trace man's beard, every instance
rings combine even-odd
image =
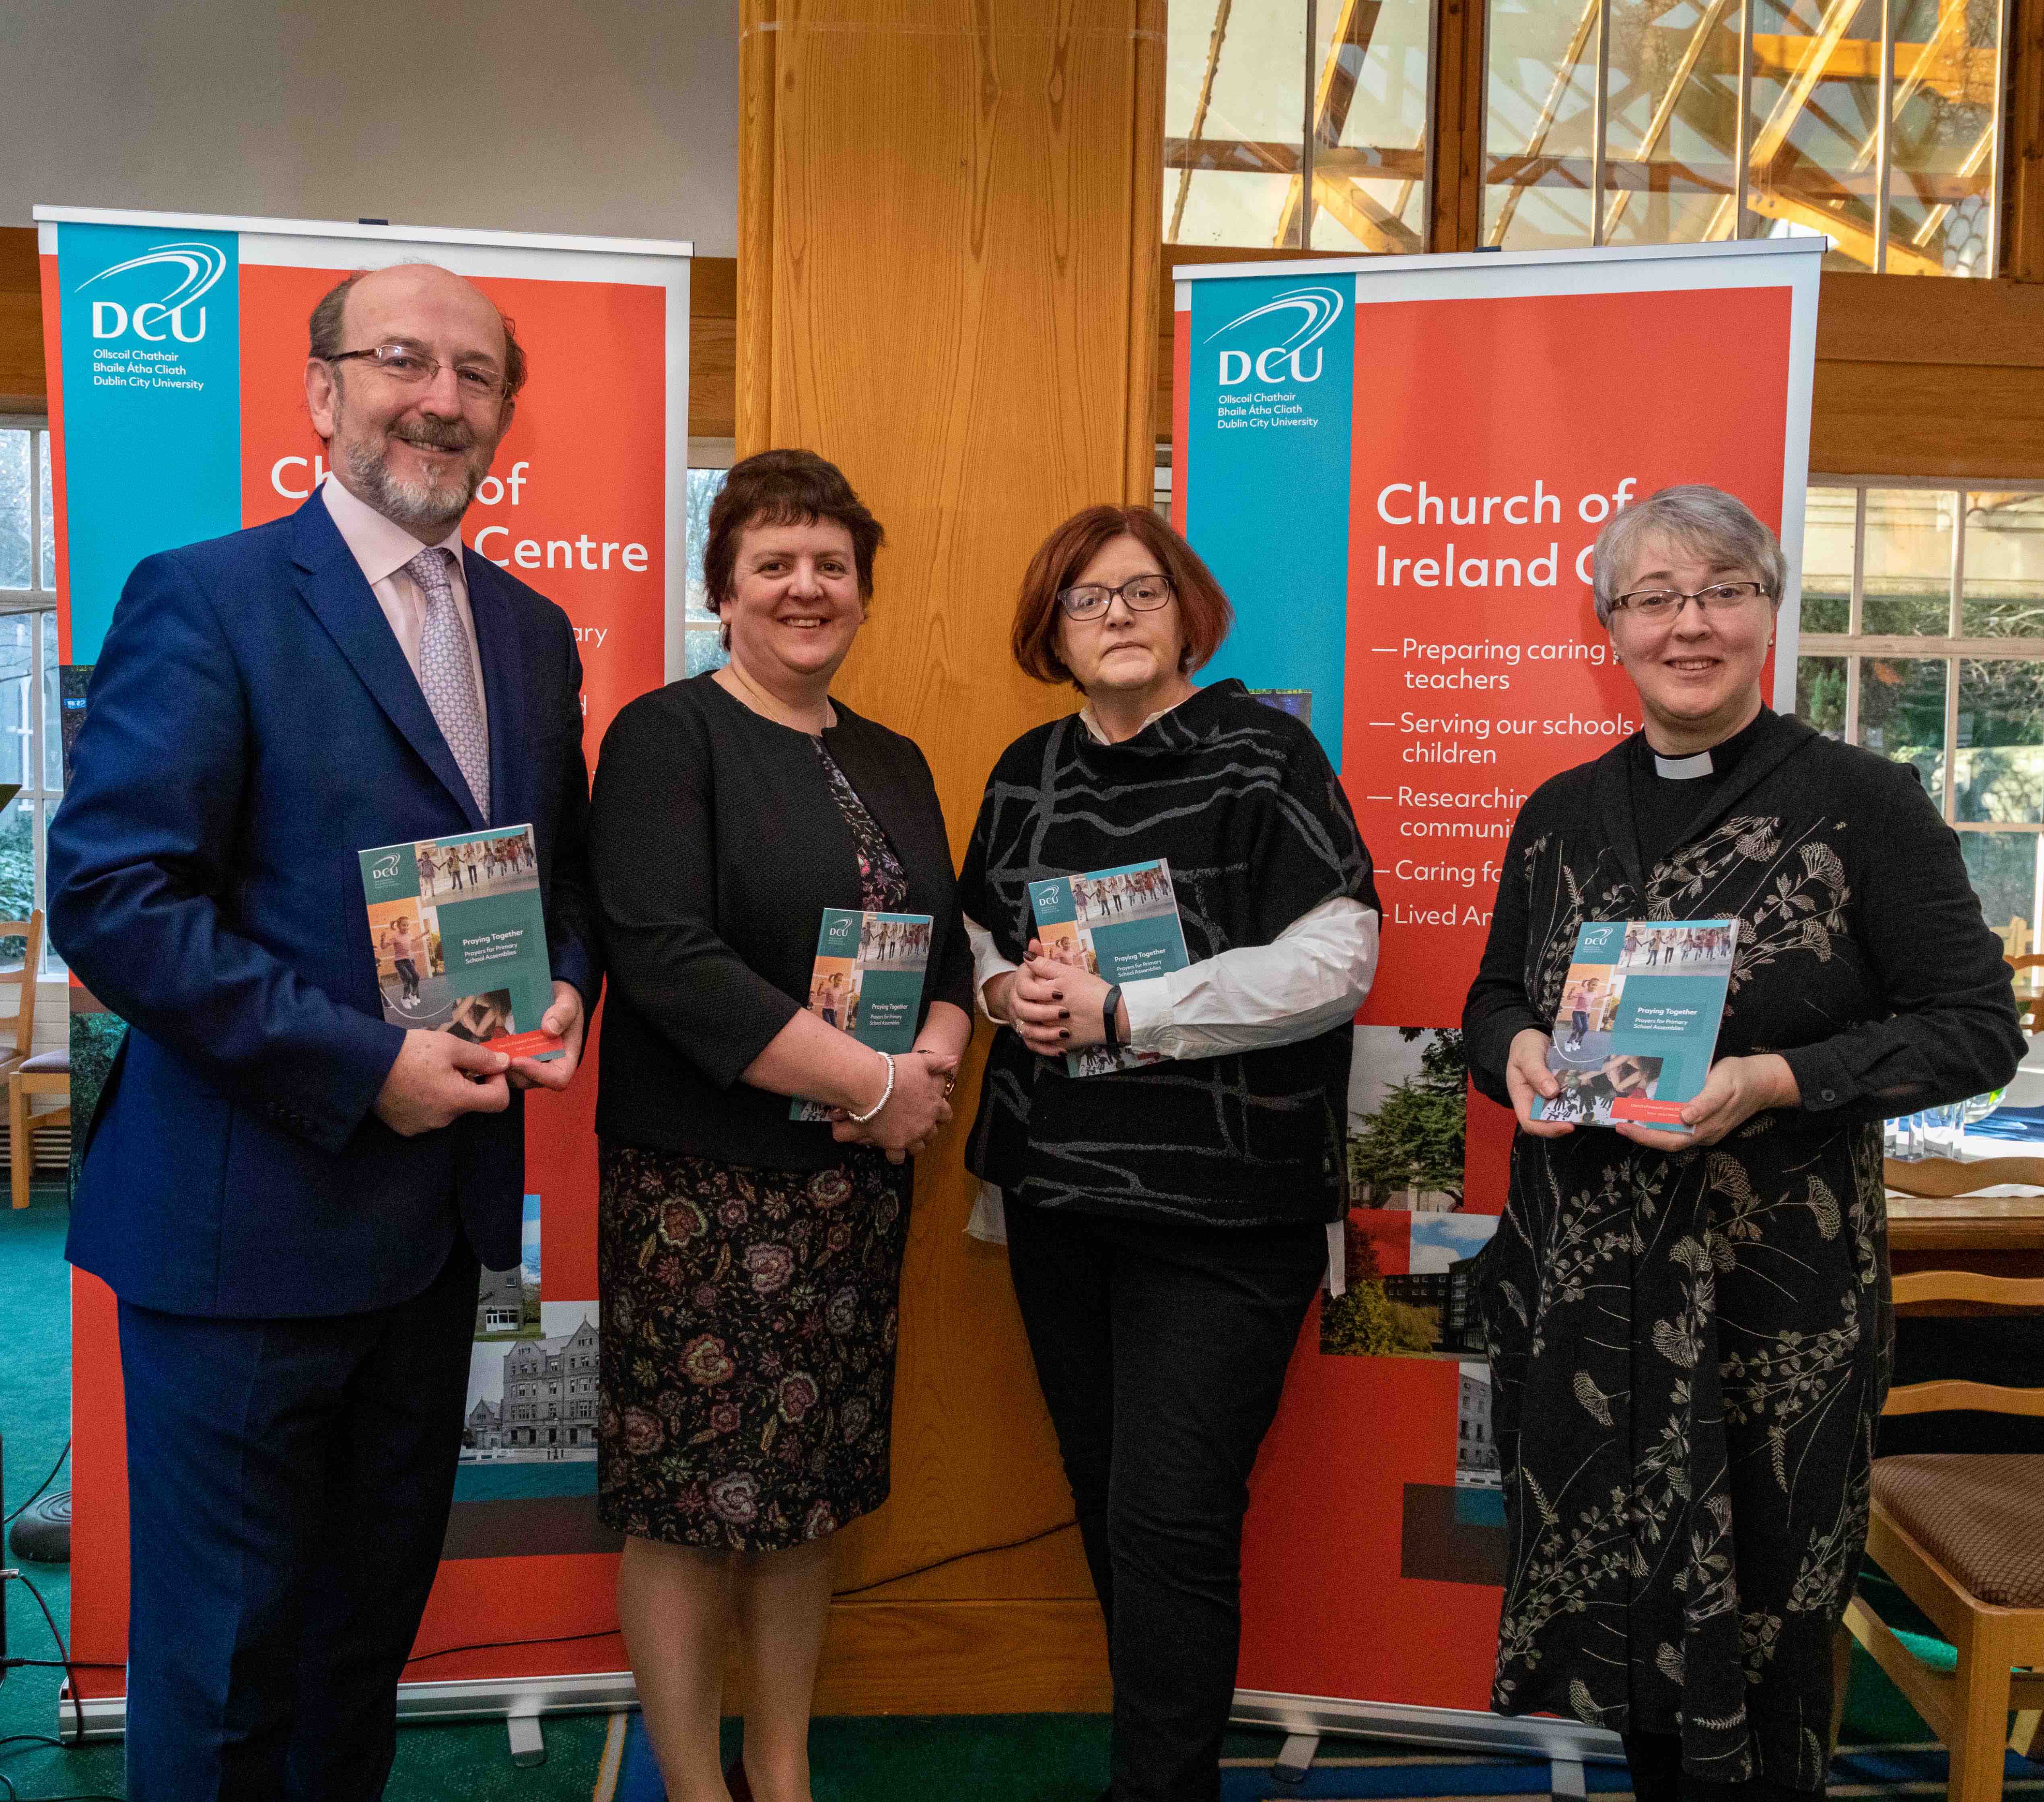
[[[425,542],[437,540],[459,523],[474,498],[487,468],[470,461],[442,480],[402,478],[394,472],[389,463],[388,436],[439,448],[473,453],[477,442],[475,432],[464,422],[425,416],[408,422],[402,430],[373,441],[342,438],[345,421],[336,417],[336,431],[355,492],[379,513]]]

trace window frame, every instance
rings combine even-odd
[[[29,433],[30,458],[30,586],[25,590],[0,589],[0,617],[26,616],[30,619],[29,731],[25,751],[25,778],[15,801],[30,809],[33,855],[33,908],[47,911],[47,831],[49,818],[63,795],[61,781],[55,789],[44,786],[48,758],[48,733],[61,731],[61,722],[48,717],[47,693],[50,682],[62,680],[48,661],[43,617],[56,621],[60,596],[58,586],[43,586],[44,548],[41,496],[48,459],[44,446],[52,431],[47,413],[0,413],[0,431],[21,430]],[[64,975],[65,967],[49,943],[46,932],[39,977]]]
[[[2044,632],[2032,636],[1971,637],[1961,634],[1965,598],[1967,494],[1983,492],[2044,496],[2044,482],[1811,473],[1806,492],[1854,490],[1853,564],[1846,632],[1815,634],[1798,625],[1796,659],[1842,659],[1846,684],[1842,731],[1843,743],[1858,743],[1862,661],[1869,657],[1919,662],[1942,661],[1946,664],[1941,792],[1931,795],[1945,822],[1958,833],[2031,836],[2037,854],[2031,929],[2044,943],[2044,822],[1960,820],[1956,816],[1961,663],[1970,661],[2016,661],[2044,664]],[[1914,491],[1950,497],[1954,501],[1946,632],[1941,635],[1869,634],[1863,630],[1869,492]],[[2004,923],[1989,921],[1997,932],[2004,932]]]

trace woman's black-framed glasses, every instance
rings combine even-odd
[[[1068,617],[1080,621],[1104,617],[1118,596],[1132,611],[1151,611],[1162,607],[1174,593],[1170,578],[1159,574],[1146,574],[1132,578],[1117,587],[1093,584],[1078,585],[1058,591],[1056,599]]]
[[[365,360],[406,386],[417,386],[430,383],[446,365],[420,348],[405,344],[386,344],[378,346],[341,352],[320,359],[332,364],[350,360]],[[482,366],[456,364],[454,367],[458,385],[465,398],[498,400],[505,393],[505,378],[494,369]]]
[[[1673,620],[1685,604],[1693,600],[1705,615],[1728,615],[1765,591],[1764,584],[1753,581],[1716,583],[1691,594],[1666,589],[1639,590],[1615,597],[1612,603],[1612,611],[1629,610],[1636,618],[1654,622]]]

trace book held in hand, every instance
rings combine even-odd
[[[913,1050],[932,938],[932,916],[825,908],[823,912],[808,1006],[810,1012],[879,1052],[897,1055]],[[823,1103],[797,1097],[791,1103],[790,1119],[824,1123],[834,1118],[835,1109]]]
[[[363,850],[358,854],[383,1016],[392,1024],[444,1032],[514,1056],[549,1059],[564,1055],[563,1039],[539,1028],[552,998],[552,983],[532,828],[522,825]]]
[[[1541,1120],[1602,1125],[1629,1122],[1662,1131],[1685,1132],[1679,1111],[1702,1089],[1712,1060],[1734,960],[1739,924],[1735,920],[1590,922],[1580,928],[1546,1061],[1563,1085],[1555,1099],[1535,1098],[1531,1113]]]
[[[1168,862],[1158,859],[1092,872],[1039,880],[1031,885],[1033,910],[1043,955],[1055,961],[1085,970],[1114,985],[1154,978],[1186,966],[1189,962]],[[1066,1053],[1067,1074],[1075,1076],[1107,1074],[1162,1061],[1156,1055],[1097,1045]]]

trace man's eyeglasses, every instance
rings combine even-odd
[[[1136,577],[1117,587],[1090,584],[1075,586],[1059,591],[1055,598],[1069,617],[1084,621],[1105,616],[1117,596],[1133,611],[1158,610],[1171,598],[1174,591],[1169,578],[1155,574]]]
[[[419,386],[432,382],[445,364],[417,347],[400,344],[389,344],[339,353],[321,359],[333,364],[350,360],[365,360],[407,386]],[[499,399],[506,393],[505,378],[492,367],[471,364],[454,365],[457,384],[464,398]]]
[[[1640,590],[1616,597],[1611,604],[1613,612],[1627,609],[1639,619],[1651,622],[1669,621],[1677,617],[1684,604],[1693,600],[1705,615],[1730,615],[1755,597],[1765,594],[1764,586],[1756,581],[1717,583],[1692,594],[1664,589]]]

